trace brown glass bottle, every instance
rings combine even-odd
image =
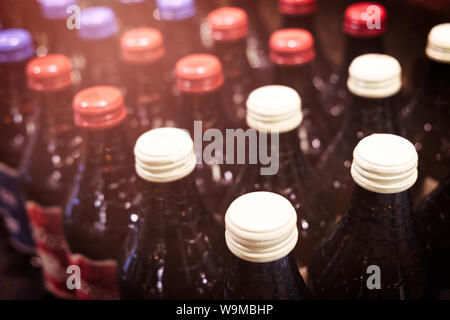
[[[104,86],[88,88],[78,93],[75,97],[73,103],[76,124],[83,129],[84,137],[84,143],[77,182],[71,194],[71,200],[64,214],[64,230],[71,252],[71,264],[79,266],[81,274],[81,289],[76,291],[78,299],[113,299],[118,298],[116,275],[116,260],[126,235],[128,226],[131,222],[130,217],[135,211],[140,199],[136,176],[133,170],[133,162],[125,127],[126,109],[123,96],[117,88]]]
[[[32,60],[27,66],[28,86],[35,93],[39,114],[36,139],[22,167],[22,179],[26,200],[26,207],[38,255],[42,261],[42,269],[45,285],[48,291],[58,298],[74,298],[74,292],[69,290],[66,284],[67,276],[66,271],[69,264],[69,254],[62,227],[63,211],[68,201],[78,168],[77,166],[80,156],[82,140],[81,134],[73,123],[73,114],[71,110],[71,102],[73,97],[72,66],[68,57],[61,55],[49,55]]]
[[[211,213],[205,210],[197,190],[193,173],[195,166],[195,157],[192,140],[187,133],[175,128],[162,128],[152,130],[141,136],[136,144],[135,150],[137,174],[143,179],[142,192],[143,200],[140,209],[140,216],[133,233],[130,234],[119,263],[119,281],[121,298],[126,299],[212,299],[217,297],[223,287],[224,269],[224,252],[223,229],[214,219]]]

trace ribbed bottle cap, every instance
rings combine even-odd
[[[248,35],[248,19],[247,15],[245,11],[239,8],[231,7],[223,7],[210,12],[207,18],[207,21],[211,27],[213,39],[217,41],[232,41],[244,38]]]
[[[390,134],[373,134],[361,140],[353,151],[353,162],[351,168],[351,174],[355,183],[367,190],[385,194],[402,192],[410,188],[415,182],[417,178],[417,171],[418,157],[417,152],[412,143],[405,139],[399,136]]]
[[[82,90],[74,98],[73,105],[75,122],[77,126],[90,129],[104,129],[116,126],[118,124],[124,120],[127,114],[126,108],[124,102],[124,98],[120,90],[114,87],[108,86],[97,86]]]
[[[350,35],[358,37],[369,37],[378,36],[384,33],[386,29],[387,11],[382,5],[374,2],[360,2],[351,5],[346,8],[344,15],[344,19],[343,28],[344,32]]]
[[[291,203],[285,198],[275,193],[267,192],[253,192],[241,196],[232,202],[227,211],[225,217],[225,221],[226,229],[225,233],[226,243],[230,251],[239,258],[247,261],[261,263],[275,261],[288,255],[294,248],[298,240],[297,219],[297,215],[295,210]]]
[[[316,0],[278,0],[278,6],[279,12],[285,15],[299,16],[311,14],[316,12],[317,8]]]
[[[174,21],[186,19],[194,16],[196,12],[195,0],[157,0],[156,2],[159,13],[160,19],[168,21]]]
[[[0,30],[0,63],[12,63],[22,61],[27,59],[31,57],[34,53],[34,48],[31,34],[24,29],[16,28]]]
[[[314,39],[309,31],[301,29],[283,29],[275,32],[271,35],[269,44],[270,46],[270,58],[273,63],[280,65],[299,65],[307,63],[314,59],[315,55],[314,46]]]
[[[445,24],[440,24],[432,28],[428,35],[428,40],[426,50],[426,55],[431,59],[439,62],[446,63],[450,63],[450,23],[443,23]]]
[[[40,5],[42,14],[44,18],[51,20],[58,20],[65,19],[70,16],[66,9],[72,5],[77,5],[77,0],[38,0]]]
[[[188,93],[205,93],[215,91],[223,85],[224,81],[222,70],[222,64],[218,58],[209,54],[193,54],[182,58],[178,61],[175,67],[176,79],[176,83],[179,90]]]
[[[157,30],[152,28],[139,28],[135,29],[132,29],[124,33],[121,38],[121,53],[124,61],[132,63],[151,63],[161,59],[165,54],[165,50],[161,33]]]
[[[296,91],[290,87],[278,85],[262,86],[251,93],[247,100],[247,116],[246,120],[249,127],[256,130],[266,130],[269,132],[286,132],[294,129],[298,127],[303,119],[303,115],[301,111],[301,101],[300,97]]]
[[[389,97],[395,94],[400,90],[402,85],[401,72],[401,67],[398,61],[394,58],[388,55],[380,54],[364,54],[354,59],[351,63],[348,71],[349,75],[347,85],[350,92],[358,96],[369,98],[384,98]]]
[[[63,55],[57,54],[52,54],[43,57],[35,58],[28,63],[26,71],[27,73],[28,87],[35,91],[46,91],[44,92],[60,90],[67,87],[72,84],[72,79],[71,75],[72,69],[72,65],[70,59]]]
[[[136,143],[134,151],[136,164],[135,165],[137,174],[143,179],[151,182],[162,183],[174,181],[184,178],[194,170],[196,163],[196,159],[193,147],[193,142],[189,134],[182,129],[172,128],[158,128],[149,131],[140,136]]]
[[[110,8],[106,7],[90,7],[82,10],[81,9],[80,29],[78,30],[78,34],[81,39],[88,40],[98,40],[107,38],[114,35],[118,32],[118,25],[114,11]]]

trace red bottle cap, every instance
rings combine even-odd
[[[177,86],[180,91],[188,93],[205,93],[214,91],[221,87],[224,81],[222,70],[222,65],[218,58],[209,54],[193,54],[180,59],[177,63],[175,69]]]
[[[132,63],[152,63],[162,58],[165,54],[162,35],[158,30],[151,28],[139,28],[126,31],[121,38],[121,53],[124,61]]]
[[[71,75],[72,69],[72,65],[70,59],[63,55],[57,54],[52,54],[44,57],[35,58],[28,63],[26,70],[29,88],[35,91],[43,92],[43,91],[47,92],[56,91],[67,87],[72,84],[72,79]]]
[[[368,37],[377,36],[383,34],[386,29],[386,23],[387,13],[385,8],[380,4],[372,2],[361,2],[348,6],[345,11],[343,29],[345,33],[358,37]]]
[[[271,35],[270,42],[270,58],[273,63],[280,65],[299,65],[307,63],[314,59],[315,55],[314,46],[314,39],[310,32],[302,29],[283,29],[275,32]]]
[[[207,21],[211,27],[212,31],[212,36],[214,40],[219,41],[231,41],[241,39],[246,37],[248,33],[248,19],[247,15],[245,11],[239,8],[231,7],[224,7],[214,10],[208,14]]]
[[[285,15],[298,16],[311,14],[316,12],[317,8],[316,0],[278,0],[278,6],[279,12]]]
[[[94,129],[104,129],[112,127],[118,124],[124,120],[127,114],[126,108],[124,102],[124,98],[120,90],[114,87],[108,86],[96,86],[81,91],[75,96],[73,101],[74,117],[76,125],[83,128]]]

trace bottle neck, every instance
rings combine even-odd
[[[343,63],[342,65],[344,69],[343,71],[347,74],[350,63],[357,57],[364,54],[373,53],[384,53],[385,51],[383,43],[383,36],[379,36],[367,38],[361,37],[353,37],[349,35],[346,35],[344,55]],[[346,82],[346,76],[345,79]]]
[[[246,38],[234,41],[215,41],[214,45],[214,49],[215,53],[222,63],[225,78],[229,79],[233,79],[241,77],[250,69],[250,66],[247,57],[247,49]]]
[[[311,14],[297,16],[289,15],[283,15],[283,24],[284,28],[294,28],[303,29],[308,31],[312,34],[314,39],[317,39],[316,36],[315,18],[315,14]]]
[[[423,86],[423,93],[425,96],[425,98],[430,98],[434,99],[435,103],[430,104],[437,108],[450,114],[450,63],[440,63],[432,60],[428,60],[427,65],[425,78],[426,80],[422,82]]]
[[[263,300],[292,299],[302,299],[307,291],[298,269],[293,252],[276,261],[261,263],[256,263],[243,260],[237,257],[232,254],[224,291],[224,298],[231,300],[249,299],[254,300],[265,299]]]
[[[27,100],[30,96],[27,87],[27,77],[25,71],[26,66],[29,60],[20,62],[7,64],[0,64],[0,103],[2,103],[0,110],[0,114],[5,113],[22,113],[24,114],[31,113],[33,109]]]
[[[42,130],[53,130],[58,127],[69,126],[73,126],[73,112],[71,107],[73,96],[73,90],[72,86],[70,86],[55,92],[44,92],[36,94],[37,105],[39,106],[39,115],[41,127]]]
[[[298,91],[303,99],[306,95],[301,93],[306,92],[311,93],[307,96],[312,95],[312,93],[315,89],[313,84],[313,80],[315,75],[314,61],[313,61],[300,65],[289,66],[279,65],[274,65],[274,80],[276,84],[280,84],[288,86]]]

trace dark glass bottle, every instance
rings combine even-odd
[[[143,198],[139,221],[136,225],[134,233],[130,234],[128,241],[119,264],[120,268],[119,278],[121,298],[130,299],[211,299],[217,297],[223,287],[224,269],[224,252],[223,229],[203,206],[195,185],[195,181],[193,173],[196,163],[192,140],[186,132],[173,128],[158,128],[150,131],[139,138],[135,148],[137,174],[143,179]]]
[[[165,51],[161,34],[156,29],[146,28],[139,28],[137,29],[132,29],[124,33],[121,38],[121,52],[123,64],[123,73],[126,93],[125,96],[128,109],[128,115],[127,119],[130,129],[130,133],[133,144],[140,135],[149,130],[158,127],[175,125],[176,109],[173,103],[170,103],[170,94],[168,85],[161,76],[165,71]]]
[[[201,51],[202,47],[200,37],[200,24],[196,17],[196,9],[195,0],[183,0],[179,1],[167,0],[156,0],[159,23],[159,28],[162,32],[167,50],[167,60],[170,67],[172,68],[179,59],[190,54]]]
[[[83,53],[81,69],[82,84],[83,88],[98,85],[103,85],[120,86],[121,82],[119,69],[119,42],[117,34],[119,29],[116,19],[114,11],[107,7],[90,7],[81,10],[80,25],[78,32],[78,36],[80,40],[80,51]]]
[[[219,213],[220,204],[224,194],[233,181],[234,166],[226,164],[225,146],[220,150],[214,150],[211,154],[211,160],[204,157],[205,149],[210,143],[204,139],[204,130],[215,129],[224,137],[226,125],[224,117],[224,107],[221,92],[224,81],[221,63],[216,57],[208,54],[196,54],[181,58],[175,67],[177,88],[181,93],[181,116],[182,120],[181,127],[188,130],[196,143],[196,150],[198,160],[197,169],[195,175],[198,188],[207,209],[215,214]]]
[[[377,54],[367,54],[356,58],[352,63],[349,69],[349,90],[351,94],[348,104],[348,110],[341,128],[332,142],[326,149],[318,163],[316,169],[324,187],[331,197],[338,215],[343,214],[350,199],[353,182],[348,170],[350,168],[353,150],[357,143],[363,138],[373,133],[391,133],[399,135],[403,133],[399,120],[399,116],[401,108],[398,91],[401,87],[401,67],[393,57]]]
[[[125,125],[126,109],[123,96],[118,89],[113,87],[102,86],[85,89],[75,96],[73,103],[76,124],[84,130],[84,143],[77,182],[72,192],[71,199],[64,216],[64,229],[71,252],[71,264],[79,266],[81,274],[81,289],[77,291],[77,298],[82,299],[118,299],[118,293],[116,277],[117,257],[126,235],[128,226],[131,222],[130,218],[140,201],[140,196],[137,179],[133,169],[132,155],[126,133],[127,129]]]
[[[302,142],[301,146],[304,153],[311,165],[315,165],[328,144],[330,143],[337,129],[331,116],[327,113],[325,101],[325,86],[317,85],[315,79],[318,73],[315,62],[314,40],[308,31],[300,29],[283,29],[273,33],[270,42],[270,57],[274,65],[273,83],[289,86],[294,89],[300,94],[302,102],[302,109],[304,117],[298,133]]]
[[[448,257],[450,250],[450,216],[449,212],[450,204],[450,176],[446,177],[435,190],[424,199],[416,211],[415,219],[418,232],[420,237],[424,242],[430,258],[431,265],[433,269],[435,282],[438,289],[450,289],[450,277],[448,273],[450,269],[450,260]]]
[[[297,93],[293,89],[282,86],[265,86],[252,92],[247,102],[248,113],[247,122],[250,128],[257,131],[249,141],[247,164],[238,174],[225,199],[223,207],[227,207],[231,201],[240,195],[254,191],[268,191],[277,193],[288,199],[297,211],[299,233],[302,240],[296,251],[297,260],[301,266],[306,264],[314,248],[327,234],[330,230],[335,220],[332,209],[328,201],[322,201],[328,197],[321,189],[321,184],[309,167],[300,148],[300,142],[298,136],[298,127],[301,121],[300,100]],[[268,163],[261,158],[262,148],[265,143],[271,154]],[[257,157],[255,148],[259,148],[259,162],[250,160],[252,156]],[[264,130],[270,130],[270,141]]]
[[[34,48],[31,35],[25,29],[7,29],[0,31],[0,213],[8,230],[10,244],[19,251],[25,253],[32,253],[34,246],[24,205],[24,199],[21,191],[20,170],[22,159],[27,156],[27,149],[32,143],[36,128],[36,109],[33,105],[30,93],[27,89],[25,68],[28,61],[34,54]]]
[[[244,128],[246,112],[245,103],[249,93],[255,88],[255,76],[254,71],[251,67],[247,55],[247,45],[246,38],[248,34],[248,20],[246,12],[241,9],[233,7],[222,7],[209,13],[207,20],[211,30],[213,41],[213,50],[215,55],[219,58],[223,65],[225,80],[223,92],[224,103],[226,107],[225,112],[231,127],[238,128]]]
[[[416,64],[415,81],[415,93],[413,101],[402,110],[402,119],[405,123],[406,134],[416,147],[420,157],[419,184],[417,188],[418,194],[415,200],[419,203],[423,196],[431,192],[450,172],[450,132],[448,128],[450,121],[450,49],[450,24],[442,24],[433,28],[429,33],[426,51],[427,58],[419,59]]]
[[[283,28],[293,29],[292,28],[308,30],[315,40],[315,59],[318,71],[318,73],[315,77],[315,82],[317,86],[323,88],[328,82],[332,69],[331,63],[325,54],[317,33],[315,23],[317,7],[316,0],[306,0],[302,1],[294,0],[278,0],[278,7],[279,11],[282,15],[282,24]]]
[[[364,54],[373,53],[385,53],[384,42],[384,35],[386,30],[387,16],[386,10],[382,5],[372,2],[359,2],[351,5],[347,7],[344,14],[343,29],[345,36],[344,51],[342,61],[339,67],[330,76],[330,84],[328,106],[330,114],[334,116],[339,124],[344,121],[344,112],[348,103],[349,94],[346,83],[348,78],[348,69],[352,61],[357,57]]]
[[[226,229],[225,236],[227,245],[232,254],[225,283],[223,298],[227,300],[291,300],[304,299],[309,292],[300,273],[292,251],[296,245],[298,238],[298,232],[296,224],[297,215],[295,209],[289,201],[278,194],[267,192],[252,192],[239,197],[228,208],[225,219],[226,223]]]
[[[328,299],[390,299],[400,300],[424,298],[429,294],[427,268],[424,249],[421,242],[417,239],[414,229],[411,211],[411,200],[408,189],[414,184],[417,178],[417,152],[409,141],[401,137],[389,134],[374,134],[361,140],[355,149],[351,173],[356,185],[348,209],[333,233],[316,252],[308,266],[308,284],[316,297]]]
[[[72,66],[68,57],[61,55],[49,55],[32,60],[27,67],[28,87],[35,92],[39,116],[36,139],[22,167],[22,175],[23,185],[26,197],[26,207],[31,228],[38,255],[42,262],[42,269],[45,285],[48,291],[58,298],[74,298],[74,292],[68,289],[66,284],[67,276],[66,271],[69,264],[69,253],[62,226],[63,211],[68,201],[71,189],[74,183],[81,149],[82,139],[81,134],[73,123],[73,114],[71,110],[71,104],[73,96],[73,85],[71,76]]]

